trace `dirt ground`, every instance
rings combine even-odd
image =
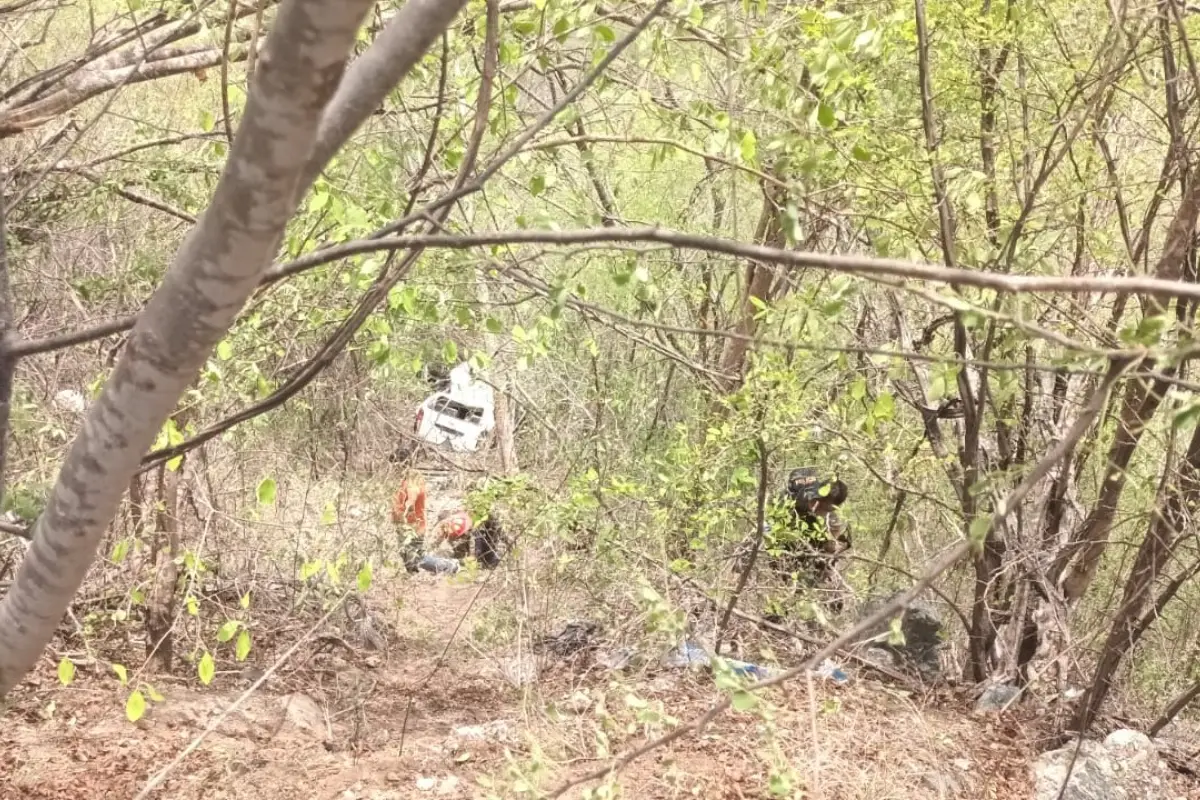
[[[520,686],[512,668],[468,642],[470,619],[488,606],[487,588],[441,577],[418,576],[373,602],[393,609],[387,649],[371,653],[333,636],[303,650],[224,721],[174,769],[154,797],[190,800],[301,798],[317,800],[397,800],[401,798],[530,797],[605,766],[610,758],[663,731],[655,712],[686,721],[700,715],[719,695],[710,675],[675,672],[616,674],[561,661],[542,664],[539,677]],[[922,698],[858,677],[845,687],[806,681],[768,696],[769,714],[737,713],[720,716],[697,736],[684,737],[630,765],[616,778],[624,798],[767,798],[773,773],[783,795],[833,799],[1027,798],[1035,726],[1028,719],[971,717],[962,702],[949,697]],[[153,774],[171,762],[244,691],[256,674],[221,674],[203,690],[194,680],[156,678],[155,686],[165,699],[135,725],[124,718],[123,697],[109,672],[81,670],[70,687],[62,687],[49,658],[39,673],[15,694],[0,733],[0,800],[133,799]],[[580,798],[583,786],[563,796]]]

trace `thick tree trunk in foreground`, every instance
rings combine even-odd
[[[305,187],[300,182],[314,148],[322,112],[338,85],[357,32],[372,0],[290,0],[283,5],[260,62],[242,124],[210,206],[181,247],[162,284],[143,311],[114,372],[71,447],[13,586],[0,606],[0,698],[35,665],[95,557],[98,546],[139,463],[182,394],[233,321],[274,256],[286,225]]]

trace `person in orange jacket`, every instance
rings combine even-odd
[[[426,481],[421,473],[414,469],[408,469],[393,500],[392,521],[397,527],[400,538],[400,547],[401,557],[407,569],[413,572],[423,553],[423,545],[427,527],[426,511],[427,493]]]

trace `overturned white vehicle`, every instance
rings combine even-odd
[[[464,362],[451,370],[448,390],[438,392],[430,396],[419,406],[414,425],[415,434],[424,441],[439,446],[448,444],[453,450],[460,452],[476,452],[481,442],[495,427],[494,402],[494,390],[489,384],[473,380],[469,364]]]

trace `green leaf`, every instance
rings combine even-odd
[[[1175,413],[1172,423],[1174,428],[1178,429],[1193,426],[1200,420],[1200,402],[1193,402]]]
[[[301,566],[300,573],[300,580],[305,581],[316,575],[320,570],[322,566],[322,562],[319,560],[306,562]]]
[[[544,193],[546,186],[546,179],[544,174],[538,174],[533,177],[530,182],[530,192],[536,197]]]
[[[987,515],[981,515],[973,519],[969,527],[969,536],[974,546],[981,546],[987,535],[991,526],[991,518]]]
[[[856,144],[852,149],[852,155],[854,159],[862,162],[871,161],[871,154],[865,147],[860,144]]]
[[[276,499],[277,489],[276,481],[272,478],[264,478],[259,484],[256,491],[258,502],[262,505],[273,505]]]
[[[164,702],[165,698],[150,684],[145,684],[144,686],[146,693],[151,701],[157,703]]]
[[[488,317],[485,321],[486,330],[490,333],[495,334],[503,333],[504,327],[500,320],[493,317]]]
[[[615,33],[612,28],[606,25],[597,25],[594,29],[595,36],[605,43],[610,43],[614,42],[616,38]]]
[[[217,634],[218,642],[225,643],[231,640],[242,624],[236,620],[229,620],[220,627]]]
[[[207,109],[201,110],[200,119],[200,126],[202,131],[206,133],[211,132],[215,126],[215,118],[212,112]]]
[[[58,664],[57,671],[59,682],[64,686],[68,686],[73,682],[76,672],[76,668],[74,664],[70,659],[63,657]]]
[[[197,674],[202,684],[206,686],[210,684],[215,676],[215,663],[212,656],[209,652],[205,652],[198,663]]]
[[[231,345],[228,340],[222,340],[218,345],[216,349],[216,353],[219,360],[223,361],[227,361],[231,359],[233,354],[233,350]]]
[[[199,608],[197,599],[194,596],[188,595],[185,602],[188,613],[192,616],[197,616]]]
[[[454,363],[458,361],[458,350],[457,345],[453,340],[448,340],[443,344],[442,359],[448,363]]]
[[[825,103],[820,103],[818,110],[818,121],[821,126],[827,129],[831,129],[835,127],[837,122],[835,112],[833,108]]]
[[[127,538],[117,542],[113,549],[111,560],[116,564],[122,563],[127,556],[131,541]]]
[[[239,604],[242,609],[248,609],[250,605],[251,599],[250,592],[246,592],[239,600]]]
[[[125,710],[127,718],[131,723],[135,723],[143,717],[146,709],[146,700],[141,691],[134,691],[129,696],[126,703]]]
[[[744,712],[751,710],[757,706],[758,699],[755,695],[747,691],[739,690],[732,695],[732,704],[735,711]]]
[[[743,136],[740,143],[740,151],[742,160],[747,163],[752,163],[756,160],[757,146],[757,140],[753,131],[747,130]]]
[[[894,397],[889,393],[881,393],[876,399],[872,412],[872,415],[879,420],[890,420],[894,417],[895,405]]]
[[[111,666],[122,686],[128,685],[128,676],[126,667],[124,665],[117,663],[113,663]]]
[[[372,567],[370,561],[363,564],[357,575],[357,584],[359,591],[364,593],[368,591],[372,584]]]
[[[238,662],[244,661],[247,657],[251,649],[251,638],[249,632],[244,629],[239,633],[235,647],[235,655]]]

